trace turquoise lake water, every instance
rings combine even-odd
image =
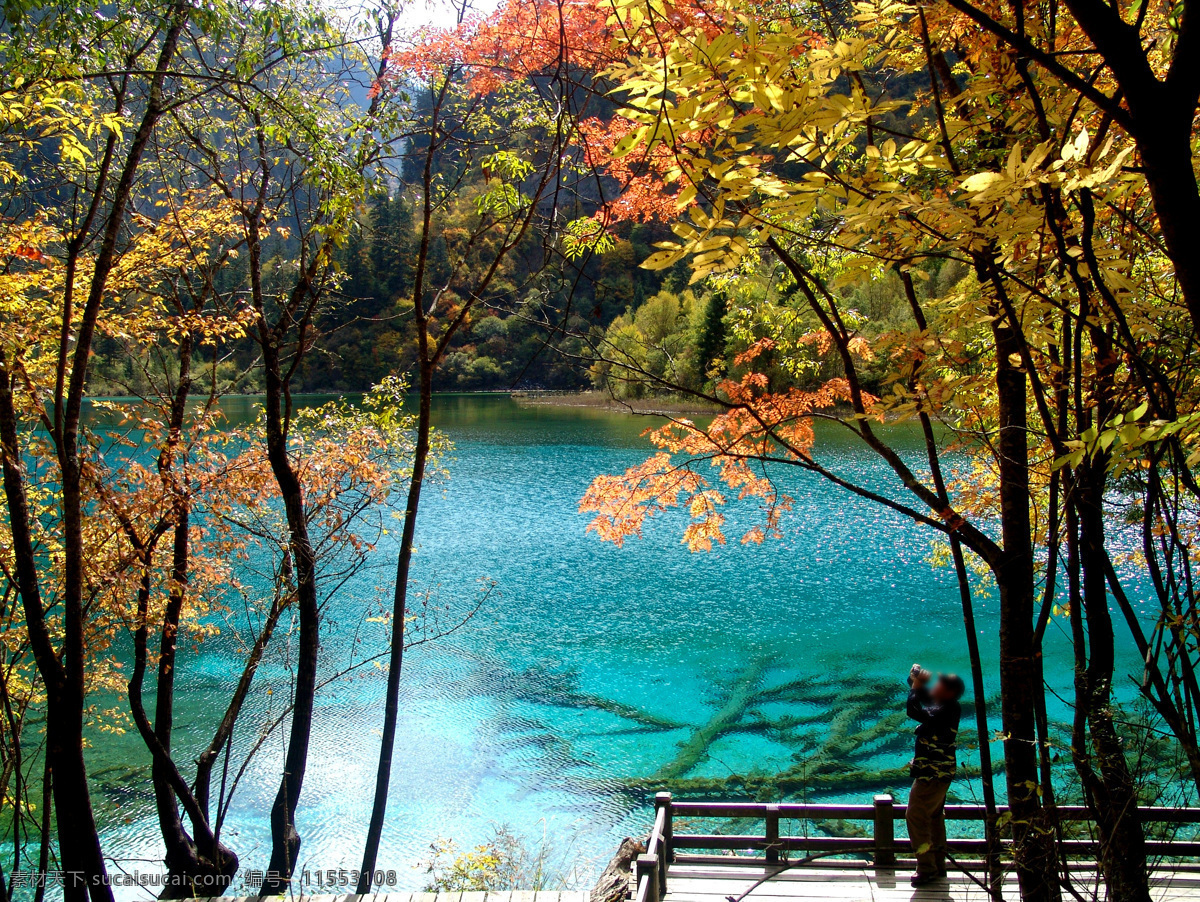
[[[685,776],[713,778],[784,771],[813,756],[831,735],[861,735],[845,765],[862,771],[901,767],[910,755],[909,726],[866,736],[899,702],[907,669],[915,660],[937,669],[967,671],[962,621],[953,574],[930,566],[931,535],[927,530],[810,476],[780,474],[795,503],[782,540],[692,555],[679,543],[683,514],[653,523],[644,539],[618,549],[587,533],[577,502],[594,475],[623,469],[647,456],[646,417],[585,409],[520,406],[506,397],[446,396],[437,401],[437,423],[457,445],[448,483],[427,493],[418,528],[415,587],[454,613],[469,609],[486,578],[496,586],[476,616],[450,638],[413,650],[406,661],[392,791],[379,866],[396,870],[402,887],[420,888],[425,878],[419,864],[439,837],[469,848],[502,824],[535,846],[546,832],[582,858],[585,870],[599,870],[623,836],[645,832],[648,790],[634,788],[672,764],[682,745],[746,684],[760,693],[741,726],[715,742]],[[370,810],[385,675],[370,669],[321,690],[299,820],[302,868],[356,867]],[[136,736],[98,738],[90,763],[107,822],[106,852],[144,870],[161,855],[148,784],[138,776],[149,764]],[[270,851],[267,816],[277,784],[285,733],[276,731],[247,769],[235,796],[223,834],[247,868],[264,868]],[[220,638],[180,663],[179,748],[209,733],[242,661]],[[384,542],[374,556],[376,564],[330,598],[323,655],[330,671],[344,663],[364,611],[391,582],[395,547]],[[287,691],[286,673],[266,667],[233,748],[230,776]],[[871,485],[889,485],[883,466],[830,427],[819,432],[819,453],[839,471]],[[868,789],[820,782],[793,788],[792,797],[866,802],[874,791],[905,792],[903,779]],[[1063,689],[1069,685],[1069,650],[1055,623],[1047,640],[1047,677]],[[979,599],[980,640],[994,680],[994,598]],[[660,728],[610,710],[622,704],[664,723]],[[960,800],[978,799],[978,785],[964,778],[953,787]],[[799,692],[773,697],[770,689],[799,680]],[[900,430],[893,435],[916,454],[915,436]],[[769,725],[799,717],[786,737]],[[977,751],[968,748],[960,760],[977,761]]]

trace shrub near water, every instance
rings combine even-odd
[[[556,891],[578,889],[592,863],[579,857],[574,832],[555,837],[545,830],[532,847],[507,824],[493,826],[489,840],[461,853],[453,840],[440,838],[430,845],[431,856],[424,866],[427,876],[426,890],[432,892],[529,890],[536,891]]]

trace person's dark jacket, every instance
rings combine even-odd
[[[956,740],[961,714],[961,706],[956,700],[940,704],[935,702],[926,685],[910,689],[907,704],[907,716],[917,721],[915,754],[910,767],[910,776],[914,779],[951,780],[956,772]]]

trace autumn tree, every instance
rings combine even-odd
[[[206,349],[216,378],[215,344],[255,333],[260,338],[268,385],[264,462],[280,487],[290,537],[280,585],[296,582],[273,606],[300,611],[302,649],[289,755],[275,816],[277,870],[286,876],[295,857],[294,817],[307,751],[318,639],[314,526],[322,522],[320,497],[303,502],[305,466],[290,435],[295,415],[286,381],[311,343],[311,313],[333,283],[332,251],[360,197],[380,126],[346,103],[347,73],[372,71],[355,38],[332,18],[304,5],[272,4],[197,11],[183,3],[163,9],[121,8],[114,18],[89,7],[48,11],[6,6],[3,59],[11,90],[5,92],[4,346],[0,351],[0,434],[4,444],[6,566],[40,684],[47,706],[46,784],[55,794],[59,862],[70,878],[66,898],[111,899],[84,767],[84,730],[89,690],[128,688],[134,721],[152,754],[156,802],[172,875],[228,881],[238,861],[217,839],[220,817],[210,820],[207,777],[216,753],[203,753],[196,783],[184,781],[171,746],[173,683],[179,633],[214,600],[194,548],[194,505],[226,470],[211,449],[215,391],[210,387],[207,412],[196,416],[189,406]],[[155,361],[146,383],[160,389],[145,427],[158,452],[154,469],[111,471],[96,456],[104,444],[83,425],[90,359],[99,339],[125,345]],[[120,611],[135,639],[133,677],[121,688],[109,650]],[[273,242],[292,242],[300,259],[291,286],[273,281],[265,266]],[[217,277],[237,252],[250,259],[248,292]],[[151,666],[157,667],[153,721],[142,699],[142,681]],[[246,127],[232,143],[223,140],[232,120]],[[171,543],[170,566],[159,566],[158,547]],[[190,834],[182,828],[180,804],[191,822]],[[158,651],[149,646],[158,622]],[[227,715],[236,721],[237,694]]]
[[[296,679],[284,771],[271,815],[273,847],[265,893],[284,891],[296,863],[301,840],[294,823],[303,785],[317,686],[320,644],[319,565],[310,527],[311,512],[292,443],[296,409],[292,399],[292,380],[318,336],[313,326],[339,281],[335,255],[366,195],[370,171],[397,137],[396,120],[375,98],[364,111],[357,108],[347,93],[356,71],[372,73],[377,81],[387,73],[387,56],[365,59],[336,20],[320,10],[301,7],[253,22],[247,39],[263,43],[282,60],[299,53],[307,64],[283,70],[268,66],[260,83],[243,81],[219,85],[207,116],[175,119],[196,181],[217,190],[237,209],[245,252],[245,279],[264,380],[264,424],[267,459],[278,486],[290,537],[288,555],[299,627]],[[272,255],[284,250],[296,261],[282,271],[272,263]],[[391,24],[385,17],[373,39],[387,45]],[[226,141],[230,127],[245,140]]]
[[[413,198],[415,245],[411,294],[400,299],[415,331],[415,363],[418,404],[413,466],[403,518],[391,616],[391,649],[373,807],[363,855],[358,892],[370,891],[383,829],[392,770],[413,553],[432,430],[432,393],[454,338],[496,300],[496,286],[512,256],[534,238],[547,247],[564,225],[563,208],[569,209],[586,166],[577,150],[579,104],[571,66],[573,42],[580,38],[563,7],[562,20],[542,22],[531,46],[525,46],[521,31],[508,32],[494,20],[473,21],[448,32],[424,33],[411,45],[397,41],[390,59],[397,73],[376,83],[382,102],[394,102],[402,90],[416,97],[409,126],[410,144],[404,163]],[[461,228],[443,231],[441,225],[449,211],[470,204]],[[444,235],[449,260],[445,266],[434,265],[439,234]]]
[[[59,335],[27,344],[6,325],[6,344],[0,357],[0,422],[11,556],[31,648],[47,697],[47,757],[52,778],[59,835],[58,850],[63,869],[80,876],[63,890],[67,899],[111,900],[87,779],[83,736],[88,650],[84,475],[87,447],[80,442],[88,360],[100,318],[126,245],[129,208],[148,143],[161,117],[191,9],[180,3],[163,9],[126,8],[111,21],[94,16],[91,8],[44,14],[18,6],[8,11],[4,60],[9,84],[18,85],[4,99],[13,110],[33,109],[34,116],[6,117],[15,138],[6,144],[9,192],[24,201],[24,222],[36,222],[38,212],[23,177],[27,168],[49,169],[54,187],[75,201],[59,209],[60,220],[51,223],[53,240],[20,253],[16,259],[39,267],[41,256],[56,256],[57,281],[34,288]],[[57,517],[62,579],[51,596],[39,563],[24,457],[30,419],[44,427],[57,465]],[[49,395],[29,395],[25,373],[35,365],[49,369]],[[82,72],[111,70],[118,73],[114,78],[84,79]],[[80,114],[62,111],[71,95],[78,95]],[[7,304],[22,305],[28,296],[7,297]]]

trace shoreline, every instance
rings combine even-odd
[[[712,416],[723,411],[720,406],[682,397],[661,396],[641,399],[619,400],[604,392],[593,390],[516,390],[497,389],[472,391],[436,391],[434,398],[473,397],[505,397],[524,407],[548,407],[598,410],[648,416],[677,417],[682,415],[701,416]],[[361,397],[366,391],[324,391],[298,392],[293,395],[293,399],[332,399]],[[142,401],[138,396],[98,394],[87,398],[87,402],[99,401],[125,403]],[[232,392],[221,395],[221,399],[258,399],[265,396],[260,392]],[[205,397],[199,393],[193,397]]]
[[[682,415],[714,415],[721,410],[715,405],[706,405],[698,401],[681,398],[663,397],[621,401],[601,391],[513,391],[509,393],[512,400],[523,406],[533,407],[537,406],[602,410],[643,415],[653,415],[671,417]]]

